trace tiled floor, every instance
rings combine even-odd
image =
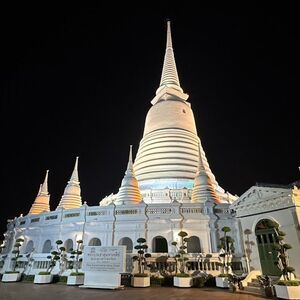
[[[62,284],[51,284],[39,285],[31,283],[24,283],[20,282],[16,283],[6,283],[0,282],[0,300],[75,300],[80,300],[84,299],[91,300],[118,300],[170,300],[195,300],[199,299],[204,300],[254,300],[263,299],[263,297],[239,291],[235,293],[231,293],[230,291],[216,288],[186,288],[160,287],[156,286],[145,288],[126,288],[122,290],[111,290],[89,289],[84,289],[73,286],[69,286]]]

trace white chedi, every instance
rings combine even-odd
[[[64,191],[64,193],[57,208],[58,209],[62,208],[67,209],[69,209],[78,208],[82,206],[81,193],[80,184],[78,174],[78,158],[80,157],[76,157],[76,159],[75,166],[70,179]]]
[[[41,184],[37,195],[33,204],[32,205],[30,210],[28,214],[30,215],[33,214],[39,214],[45,212],[49,212],[50,210],[49,202],[50,198],[50,196],[48,192],[48,174],[49,170],[47,170],[43,184]]]
[[[194,115],[189,102],[187,102],[188,94],[184,93],[181,87],[177,71],[172,42],[170,22],[168,20],[166,49],[164,60],[160,84],[154,97],[151,102],[152,106],[148,112],[146,118],[143,136],[139,146],[134,164],[136,178],[138,179],[140,188],[142,192],[150,187],[154,189],[157,185],[164,184],[164,187],[175,188],[191,187],[198,169],[199,156],[198,155],[199,139],[197,132]],[[210,177],[215,188],[219,186],[210,168],[202,148],[202,158],[205,170]]]
[[[114,203],[117,205],[128,204],[138,204],[141,202],[142,198],[139,187],[139,185],[134,173],[132,157],[132,145],[130,145],[129,158],[127,168],[118,193],[116,199]]]
[[[220,203],[220,199],[216,192],[214,187],[209,176],[208,175],[204,167],[204,162],[203,164],[201,149],[200,144],[199,146],[199,164],[198,171],[194,180],[194,186],[192,190],[192,196],[191,201],[194,203],[203,203],[207,201],[212,201],[216,203]]]

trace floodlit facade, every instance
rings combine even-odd
[[[82,203],[77,156],[73,171],[57,208],[51,211],[49,205],[50,196],[48,190],[48,171],[28,214],[8,221],[7,231],[4,235],[3,250],[1,256],[0,271],[10,270],[12,248],[16,239],[23,238],[24,242],[21,247],[21,252],[26,254],[20,267],[28,274],[34,274],[46,269],[49,263],[48,255],[55,247],[55,240],[62,240],[67,250],[75,248],[77,240],[83,240],[83,245],[105,246],[118,245],[126,245],[128,255],[127,270],[132,271],[131,255],[136,241],[139,237],[145,237],[152,256],[151,260],[154,265],[157,257],[174,254],[175,250],[171,243],[177,240],[179,231],[186,231],[189,237],[187,249],[191,262],[198,260],[199,253],[212,255],[207,261],[206,271],[218,274],[218,247],[223,233],[221,229],[225,226],[231,228],[230,235],[234,241],[234,250],[233,269],[242,272],[267,269],[265,253],[270,249],[262,245],[273,243],[272,232],[260,232],[257,227],[262,219],[272,219],[282,226],[287,238],[293,246],[290,258],[298,276],[300,276],[300,256],[297,251],[300,247],[300,233],[299,229],[300,207],[299,189],[295,186],[278,187],[252,187],[240,197],[230,194],[219,185],[210,167],[197,130],[194,115],[187,95],[181,87],[176,66],[172,43],[170,23],[168,21],[166,49],[160,84],[151,103],[145,122],[144,133],[134,161],[130,146],[128,164],[117,194],[112,194],[102,199],[98,206],[89,206],[86,202]],[[190,268],[195,266],[191,263]]]

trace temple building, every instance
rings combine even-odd
[[[151,102],[145,121],[144,132],[134,160],[132,156],[132,149],[130,145],[128,161],[118,192],[105,197],[95,206],[89,206],[87,202],[82,203],[80,181],[80,159],[76,158],[75,165],[58,206],[50,211],[51,202],[48,190],[48,172],[28,213],[8,221],[7,231],[4,235],[4,248],[1,254],[0,271],[10,270],[10,258],[12,247],[16,239],[23,238],[24,242],[21,247],[21,253],[30,254],[34,262],[28,267],[25,256],[23,266],[28,274],[34,274],[46,269],[49,263],[47,257],[55,245],[55,240],[62,240],[67,251],[75,247],[77,240],[83,240],[83,245],[103,246],[122,245],[127,246],[127,271],[132,271],[131,257],[136,240],[143,236],[147,241],[152,263],[160,256],[172,255],[176,252],[172,243],[178,239],[178,232],[185,231],[188,235],[187,250],[192,270],[199,254],[205,255],[210,254],[205,270],[218,274],[218,256],[220,241],[223,235],[222,228],[229,227],[234,249],[232,268],[242,273],[257,270],[276,275],[279,271],[268,263],[276,259],[272,253],[272,246],[275,242],[273,231],[265,226],[264,220],[271,220],[277,222],[286,234],[286,240],[294,247],[289,251],[291,264],[296,270],[296,275],[300,277],[300,230],[300,197],[299,184],[283,186],[261,185],[253,186],[240,197],[233,195],[221,187],[211,169],[199,136],[189,97],[182,89],[177,71],[172,42],[170,22],[168,22],[166,47],[160,83]]]

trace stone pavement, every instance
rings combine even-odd
[[[4,283],[0,282],[0,300],[83,300],[133,300],[195,300],[199,299],[204,300],[252,300],[265,299],[260,296],[240,291],[233,293],[229,291],[216,288],[186,288],[164,287],[155,286],[147,288],[135,288],[127,287],[122,290],[83,289],[75,286],[68,286],[64,284],[47,284],[41,285],[30,283],[24,283],[20,282],[16,283]]]

